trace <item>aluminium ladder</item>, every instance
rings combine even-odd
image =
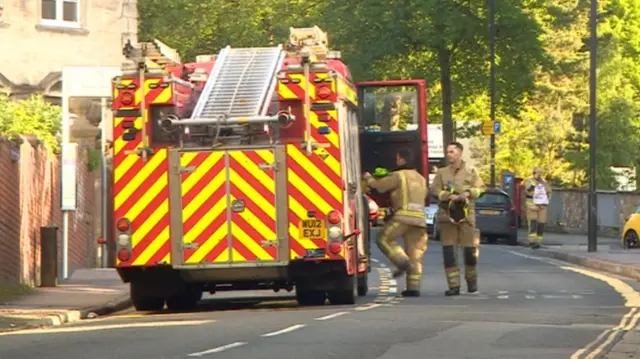
[[[210,76],[196,105],[190,119],[220,119],[224,117],[240,117],[263,116],[267,113],[274,92],[277,79],[277,74],[281,68],[285,55],[281,45],[276,47],[236,48],[227,47],[221,50],[217,57]]]

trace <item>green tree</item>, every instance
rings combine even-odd
[[[59,138],[57,136],[61,129],[61,111],[59,106],[53,105],[43,99],[42,96],[36,95],[32,96],[27,99],[13,102],[5,95],[0,94],[0,135],[12,139],[16,139],[23,135],[32,135],[37,137],[46,147],[51,152],[59,151]]]

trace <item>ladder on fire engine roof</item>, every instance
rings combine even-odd
[[[285,54],[281,45],[276,47],[234,48],[228,46],[220,51],[210,76],[196,105],[192,114],[191,119],[214,119],[223,117],[240,117],[265,116],[269,108],[274,91],[278,73],[284,60]]]

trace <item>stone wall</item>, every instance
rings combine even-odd
[[[586,234],[588,229],[588,191],[584,189],[563,189],[555,188],[552,194],[548,211],[548,230],[558,232]],[[627,217],[635,211],[636,206],[640,206],[640,192],[597,191],[598,230],[600,235],[619,236]],[[526,221],[526,212],[523,205],[522,217]]]
[[[61,251],[62,237],[62,214],[60,208],[60,165],[59,156],[49,154],[35,141],[23,141],[20,145],[0,138],[0,249],[0,283],[25,283],[38,286],[40,277],[40,226],[54,225],[58,227],[58,268],[62,268],[62,255]],[[88,163],[87,144],[80,144],[78,156],[78,210],[69,215],[69,274],[76,268],[95,267],[95,240],[93,231],[94,176],[100,173],[89,171]]]

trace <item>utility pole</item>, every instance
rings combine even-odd
[[[588,203],[588,252],[597,252],[597,206],[596,183],[596,91],[597,39],[597,8],[598,4],[597,0],[591,0],[590,23],[590,104],[589,149],[589,180]]]
[[[489,0],[489,36],[490,58],[490,119],[492,124],[495,124],[496,90],[496,76],[495,53],[495,0]],[[496,185],[495,160],[496,151],[495,140],[495,134],[493,131],[490,136],[490,183],[492,187]]]

